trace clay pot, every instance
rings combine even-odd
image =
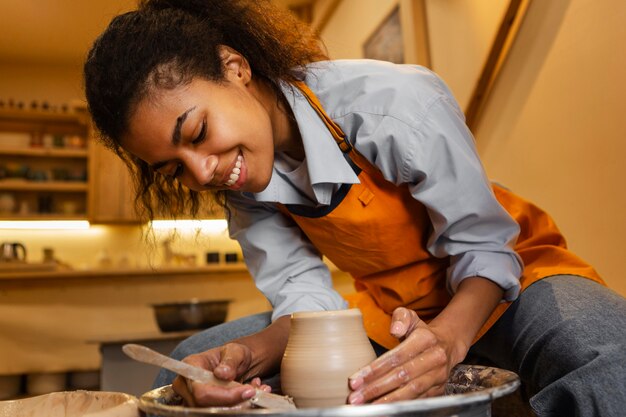
[[[298,408],[336,406],[346,404],[349,392],[348,381],[349,376],[374,360],[376,356],[364,329],[361,312],[357,309],[314,312],[301,312],[292,314],[290,333],[281,366],[281,385],[283,393],[293,397]]]
[[[63,391],[29,398],[0,402],[0,417],[14,417],[18,416],[39,417],[140,417],[136,402],[136,398],[124,393],[84,391]]]

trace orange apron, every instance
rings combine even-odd
[[[406,185],[398,186],[386,180],[377,168],[352,148],[341,129],[325,113],[318,99],[306,85],[299,82],[298,86],[325,123],[357,174],[361,184],[344,184],[333,198],[330,209],[318,209],[295,205],[280,205],[281,211],[291,216],[314,245],[340,269],[351,274],[355,281],[356,293],[346,296],[349,305],[362,311],[365,328],[369,337],[386,348],[393,348],[399,341],[389,334],[391,314],[395,308],[402,306],[415,310],[423,321],[429,322],[446,306],[451,297],[446,288],[446,270],[449,265],[449,258],[436,258],[427,251],[426,244],[431,226],[425,207],[412,197]],[[515,249],[525,264],[521,281],[522,290],[538,280],[549,276],[563,274],[583,276],[603,284],[601,278],[591,266],[567,250],[565,240],[548,214],[502,187],[494,186],[495,197],[522,227]],[[475,340],[484,334],[511,304],[507,302],[499,305],[485,323]]]

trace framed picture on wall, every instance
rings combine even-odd
[[[404,55],[404,44],[402,34],[400,19],[399,6],[396,6],[383,22],[379,25],[366,41],[363,47],[364,57],[370,59],[382,60],[400,64],[405,62]]]
[[[382,60],[397,63],[414,63],[430,67],[430,61],[428,39],[428,33],[424,0],[399,0],[390,12],[381,22],[363,44],[363,54],[364,58]]]

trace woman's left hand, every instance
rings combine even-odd
[[[459,347],[450,336],[442,330],[430,326],[421,320],[415,311],[401,307],[393,312],[390,333],[402,341],[398,346],[382,355],[367,366],[361,369],[349,378],[349,385],[352,391],[348,398],[349,404],[382,403],[442,395],[451,368],[462,360],[466,352],[458,353]]]

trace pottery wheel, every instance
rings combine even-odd
[[[169,385],[146,393],[139,399],[139,408],[149,417],[199,417],[216,416],[315,417],[430,417],[435,415],[439,417],[451,416],[466,417],[491,416],[491,404],[494,399],[513,393],[520,385],[519,377],[513,372],[491,367],[467,365],[457,365],[452,371],[446,387],[446,395],[432,398],[398,402],[389,404],[319,408],[302,408],[295,410],[247,409],[239,410],[227,408],[190,408],[182,405],[182,400]]]

